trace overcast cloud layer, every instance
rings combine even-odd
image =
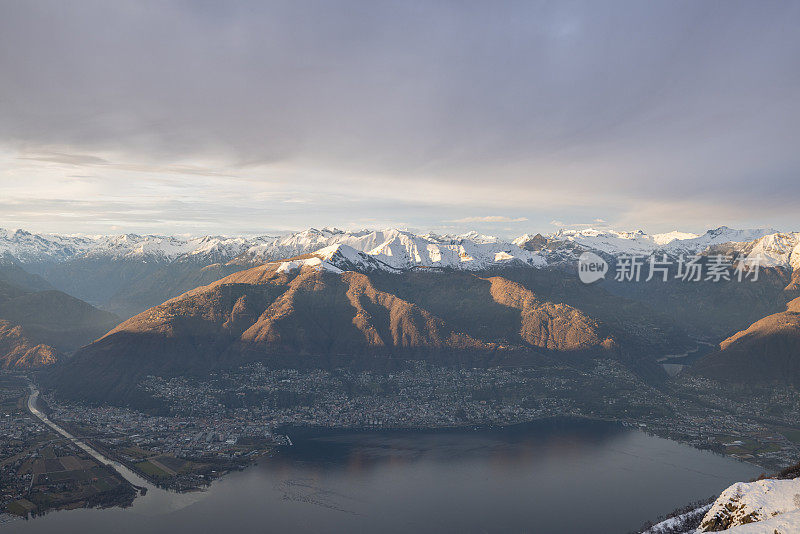
[[[754,1],[584,2],[350,1],[226,2],[48,2],[0,0],[0,225],[49,231],[232,232],[261,232],[327,225],[350,227],[408,226],[413,228],[459,231],[472,228],[505,235],[554,229],[553,224],[606,224],[627,229],[700,231],[721,224],[799,229],[800,181],[800,3]]]

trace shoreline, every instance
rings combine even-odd
[[[781,467],[777,469],[746,459],[721,453],[711,449],[699,447],[692,443],[651,431],[648,427],[643,427],[639,424],[611,418],[602,418],[579,415],[556,415],[521,422],[506,424],[492,424],[458,425],[435,427],[383,427],[371,426],[349,427],[294,425],[283,425],[274,429],[278,433],[297,437],[301,439],[313,439],[335,434],[342,435],[354,435],[387,432],[397,434],[410,434],[422,432],[439,434],[488,431],[500,434],[530,427],[549,425],[553,428],[559,424],[571,422],[579,422],[606,426],[610,429],[616,428],[628,431],[637,431],[654,437],[690,447],[695,450],[709,453],[719,457],[747,464],[769,472],[776,472],[793,464]],[[275,453],[279,454],[285,446],[278,446]]]
[[[599,418],[577,415],[555,415],[524,421],[505,424],[486,423],[437,426],[340,426],[300,425],[286,424],[275,428],[276,433],[303,437],[330,433],[345,434],[362,434],[388,432],[400,434],[425,432],[441,434],[452,433],[488,431],[500,433],[517,429],[544,425],[557,426],[558,424],[578,421],[600,426],[629,428],[622,420]]]

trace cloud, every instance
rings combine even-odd
[[[17,156],[21,159],[56,163],[60,163],[77,166],[86,166],[109,165],[108,161],[102,158],[96,156],[81,154],[66,154],[56,152],[42,153]]]
[[[407,221],[428,228],[464,213],[533,213],[530,223],[545,229],[550,219],[591,220],[600,212],[610,222],[661,229],[696,227],[727,215],[729,224],[783,225],[794,221],[800,193],[800,153],[796,148],[796,126],[799,122],[800,3],[706,2],[459,2],[294,2],[290,1],[170,2],[88,0],[64,4],[33,0],[0,4],[0,49],[14,52],[0,55],[0,157],[0,194],[36,205],[37,200],[85,201],[82,225],[102,224],[109,214],[102,212],[124,196],[126,205],[150,209],[154,198],[174,195],[184,206],[209,200],[224,217],[208,225],[232,224],[243,203],[261,214],[249,224],[300,225],[312,218],[333,225],[360,218]],[[194,224],[178,211],[158,224]],[[76,168],[95,179],[65,185]],[[35,224],[58,219],[60,213],[40,211]],[[35,221],[0,213],[0,223]],[[475,218],[476,225],[500,222]]]
[[[529,220],[525,217],[512,218],[507,216],[494,215],[496,216],[487,216],[467,217],[448,221],[448,222],[463,223],[476,223],[481,222],[485,223],[516,222],[524,222]]]

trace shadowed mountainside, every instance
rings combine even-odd
[[[40,276],[27,272],[12,255],[7,252],[0,252],[0,283],[10,285],[26,291],[37,291],[53,289],[52,285]]]
[[[119,319],[112,314],[99,310],[80,300],[55,290],[31,291],[0,281],[0,337],[0,359],[3,367],[37,367],[54,363],[60,354],[68,353],[97,338],[119,323]]]
[[[0,285],[0,318],[22,326],[28,334],[39,342],[52,345],[62,352],[70,352],[102,335],[120,321],[115,315],[98,309],[76,298],[56,290],[30,292],[7,286]]]
[[[666,283],[657,277],[648,282],[618,282],[609,279],[600,283],[609,292],[641,303],[670,317],[674,324],[690,333],[694,337],[717,341],[728,337],[763,317],[784,310],[787,302],[798,295],[789,287],[792,273],[782,268],[762,268],[755,283],[749,279],[739,282],[733,273],[730,280],[715,282],[708,281],[696,282],[686,282],[677,278],[677,271],[673,269],[669,274],[669,279]]]
[[[36,269],[58,289],[104,308],[122,317],[126,318],[199,286],[207,284],[244,268],[240,265],[215,263],[207,264],[189,261],[164,262],[160,261],[142,261],[138,259],[113,259],[79,258],[68,262],[37,265]]]
[[[800,383],[800,297],[788,303],[786,311],[770,315],[754,323],[748,328],[733,335],[720,344],[720,350],[706,356],[693,367],[694,372],[711,378],[741,382],[779,382]]]

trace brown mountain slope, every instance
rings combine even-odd
[[[599,325],[576,309],[563,303],[554,303],[543,301],[535,296],[534,293],[517,283],[498,276],[487,278],[491,284],[490,288],[491,294],[495,301],[505,306],[519,310],[521,323],[520,336],[528,345],[556,350],[576,350],[596,346],[613,347],[613,341],[609,338],[602,341],[598,334]]]
[[[497,285],[493,296],[491,279],[496,276],[518,291],[527,291],[526,296],[534,295],[538,306],[548,303],[553,306],[566,305],[562,310],[576,309],[596,325],[595,332],[600,341],[611,338],[630,359],[680,352],[692,346],[691,340],[666,316],[641,303],[610,294],[600,286],[582,284],[575,276],[559,271],[511,267],[488,274],[455,272],[441,273],[412,272],[400,276],[389,273],[370,273],[370,279],[377,288],[414,303],[438,316],[446,318],[449,325],[475,338],[490,342],[520,346],[529,345],[522,337],[523,327],[521,309],[498,303]],[[554,337],[545,343],[536,343],[542,346],[558,347],[562,350],[575,349],[557,339],[567,331],[559,327],[547,329]]]
[[[786,288],[786,291],[800,291],[800,269],[796,269],[793,273],[790,281]]]
[[[104,304],[105,308],[125,318],[132,316],[192,289],[197,287],[206,285],[237,271],[244,270],[244,266],[225,264],[198,265],[190,262],[173,262],[130,283],[121,283],[116,293],[112,294]]]
[[[368,275],[348,271],[340,275],[306,268],[289,273],[276,272],[275,264],[268,264],[231,275],[207,286],[197,288],[129,319],[108,333],[104,339],[120,333],[161,334],[168,338],[187,336],[224,336],[266,352],[322,353],[349,350],[412,348],[493,350],[497,342],[563,351],[594,347],[606,341],[597,334],[598,324],[571,306],[543,301],[523,286],[498,276],[486,279],[468,275],[478,283],[489,282],[485,305],[496,305],[508,309],[507,330],[516,332],[519,337],[481,340],[450,325],[447,309],[441,309],[442,316],[438,316],[409,301],[375,287]],[[449,288],[456,299],[461,286]],[[446,286],[449,278],[440,278]],[[391,275],[399,281],[402,275]]]
[[[98,309],[87,303],[56,290],[30,292],[10,285],[0,283],[0,318],[23,327],[28,335],[39,343],[50,345],[63,352],[70,352],[102,335],[119,322],[118,318],[112,314]]]
[[[800,297],[789,303],[786,311],[768,316],[756,322],[746,329],[730,337],[720,344],[720,350],[708,355],[692,367],[694,372],[712,378],[750,383],[776,381],[800,384]]]
[[[136,382],[148,374],[192,373],[257,360],[283,365],[321,366],[408,357],[440,358],[448,354],[495,356],[499,353],[606,353],[614,348],[614,341],[601,334],[598,323],[571,306],[544,301],[522,286],[499,277],[489,279],[440,276],[438,282],[450,287],[447,291],[456,302],[464,279],[489,290],[479,293],[486,309],[504,309],[499,326],[490,331],[466,330],[456,305],[452,314],[443,306],[435,313],[384,288],[378,289],[368,275],[356,272],[332,273],[307,267],[281,273],[273,263],[233,274],[209,285],[188,292],[125,321],[101,339],[77,352],[73,358],[44,379],[65,395],[102,400],[124,400],[135,394]],[[396,286],[408,282],[404,275],[393,275]]]
[[[55,363],[57,359],[57,351],[52,347],[42,344],[38,344],[30,339],[21,327],[4,320],[0,320],[0,368],[6,369],[13,368],[34,368]]]
[[[2,341],[0,345],[0,359],[5,367],[35,367],[54,363],[57,353],[68,353],[102,335],[118,323],[118,318],[112,314],[99,310],[80,300],[55,290],[34,291],[0,281],[0,319],[3,323]]]
[[[291,350],[300,353],[334,353],[352,351],[367,351],[386,352],[396,349],[488,349],[488,346],[452,329],[441,319],[411,303],[390,294],[376,290],[366,275],[354,272],[347,272],[339,276],[306,269],[288,283],[288,289],[263,312],[257,321],[241,335],[240,342],[259,347],[266,352]]]

